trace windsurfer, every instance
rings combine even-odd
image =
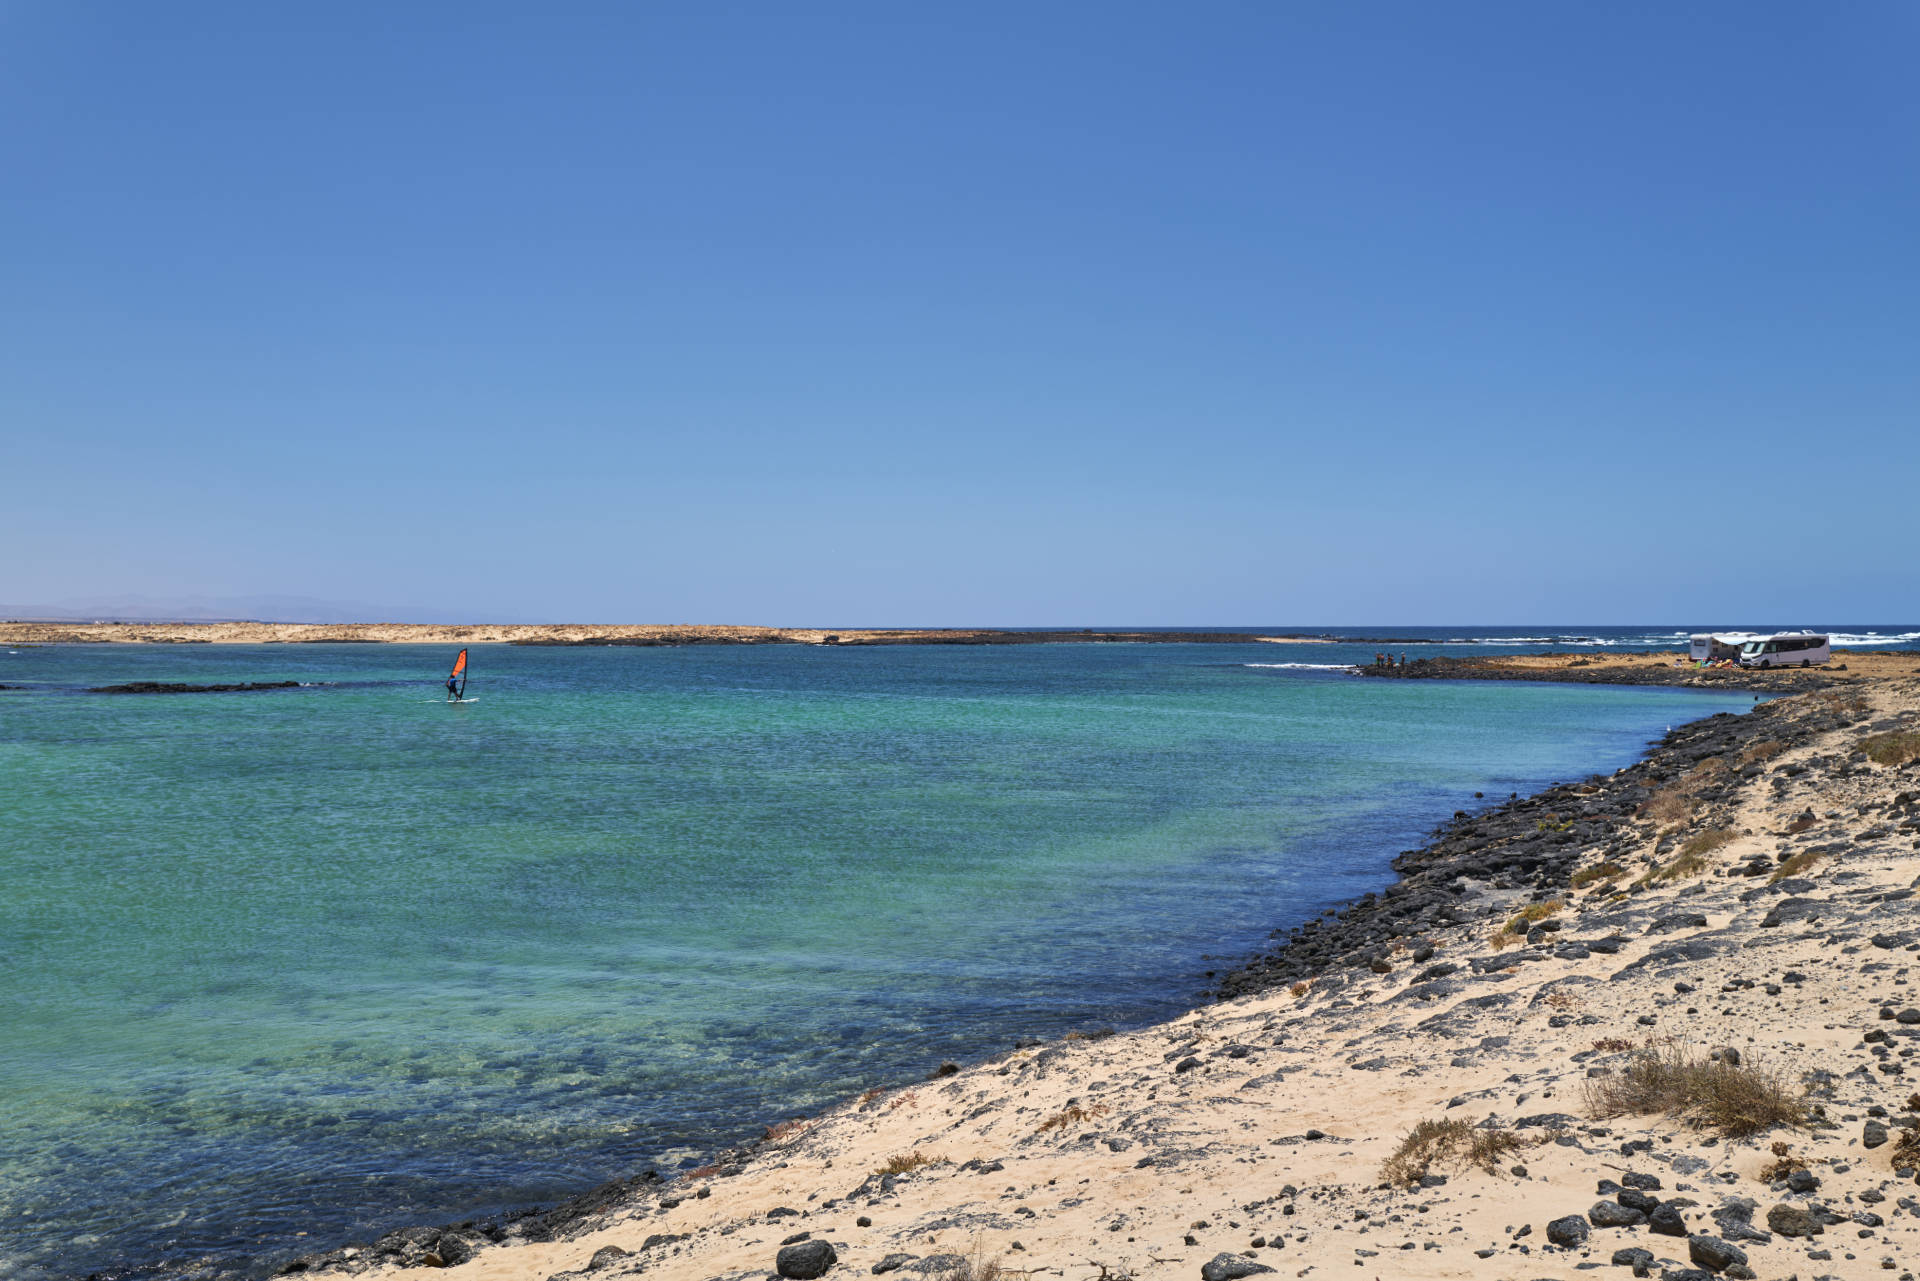
[[[449,701],[458,701],[458,689],[456,677],[450,675],[446,683],[447,692]]]

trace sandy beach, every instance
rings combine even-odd
[[[1232,632],[1127,631],[1086,629],[1053,630],[962,628],[834,629],[702,624],[423,624],[397,623],[309,624],[243,621],[158,623],[118,622],[81,623],[14,621],[0,623],[0,644],[120,643],[301,644],[323,643],[580,645],[647,646],[792,644],[853,646],[922,644],[1171,643],[1319,642],[1324,639]]]
[[[1911,969],[1920,944],[1920,690],[1912,655],[1896,655],[1873,677],[1849,660],[1849,683],[1676,728],[1640,764],[1453,820],[1428,847],[1401,856],[1399,884],[1296,931],[1271,954],[1219,979],[1224,998],[1157,1027],[1022,1047],[773,1127],[764,1140],[681,1177],[614,1184],[544,1215],[406,1232],[300,1261],[295,1270],[513,1281],[638,1276],[735,1281],[780,1276],[1219,1278],[1264,1274],[1424,1278],[1570,1278],[1583,1276],[1910,1277],[1920,1254],[1920,1083],[1907,1073],[1920,1033]]]

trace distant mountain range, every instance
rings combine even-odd
[[[222,597],[156,597],[125,595],[119,596],[77,598],[41,604],[0,604],[0,619],[32,621],[186,622],[195,621],[248,621],[306,623],[395,622],[442,623],[458,621],[446,612],[416,606],[404,607],[333,601],[295,595],[261,595]],[[503,623],[523,620],[499,619]]]

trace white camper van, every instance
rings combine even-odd
[[[1748,641],[1741,647],[1739,662],[1742,667],[1773,667],[1823,665],[1831,659],[1830,639],[1827,635],[1803,632],[1788,632]]]
[[[1765,639],[1760,634],[1740,632],[1694,634],[1690,638],[1690,660],[1696,663],[1703,663],[1715,661],[1738,661],[1742,646],[1752,640]]]

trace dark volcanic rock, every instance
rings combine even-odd
[[[1634,1226],[1645,1222],[1644,1212],[1613,1201],[1599,1201],[1588,1211],[1588,1218],[1593,1226],[1602,1228]]]
[[[1264,1273],[1273,1273],[1275,1269],[1243,1256],[1227,1253],[1220,1253],[1201,1267],[1202,1281],[1228,1281]]]
[[[1713,1272],[1722,1272],[1734,1265],[1747,1265],[1747,1256],[1743,1251],[1719,1238],[1708,1235],[1696,1235],[1689,1238],[1688,1248],[1691,1261]]]
[[[1551,1243],[1566,1248],[1571,1248],[1587,1241],[1591,1234],[1587,1220],[1579,1215],[1569,1215],[1549,1222],[1546,1227],[1546,1236]]]
[[[1824,1227],[1805,1208],[1785,1203],[1780,1203],[1771,1208],[1767,1215],[1768,1226],[1776,1234],[1787,1237],[1810,1237],[1824,1232]]]
[[[89,688],[88,692],[108,694],[177,694],[227,692],[247,692],[282,689],[299,688],[299,682],[289,680],[277,682],[252,682],[228,684],[203,684],[152,682],[138,682]]]
[[[831,1244],[823,1240],[811,1240],[782,1247],[776,1257],[776,1270],[779,1276],[797,1281],[806,1281],[823,1276],[837,1261],[837,1256]]]
[[[1679,1208],[1671,1203],[1663,1202],[1648,1215],[1648,1228],[1654,1233],[1676,1237],[1687,1237],[1689,1232]]]

